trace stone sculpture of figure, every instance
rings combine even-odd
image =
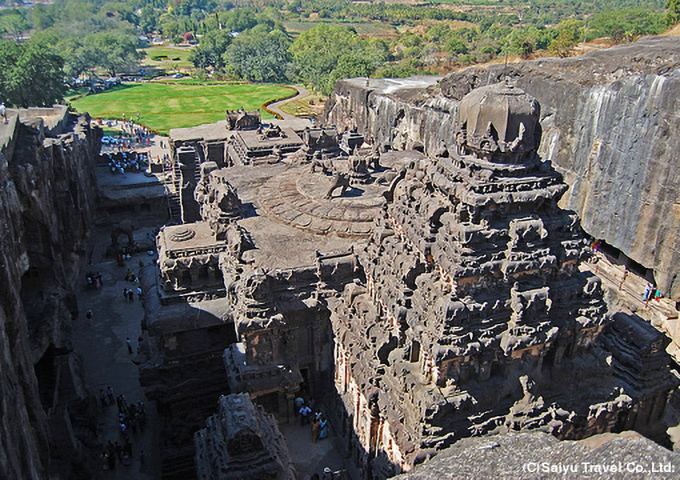
[[[436,157],[441,157],[445,158],[449,156],[449,153],[445,143],[442,139],[439,143],[439,144],[435,150],[434,149],[433,156]]]
[[[309,146],[307,144],[303,144],[291,157],[291,163],[295,165],[302,165],[300,164],[308,163],[311,159]]]
[[[326,199],[330,199],[332,197],[332,193],[338,188],[342,188],[340,195],[341,197],[350,186],[350,179],[348,175],[344,173],[338,172],[333,176],[332,181],[328,190],[325,196]]]
[[[272,153],[270,160],[267,163],[272,164],[280,162],[283,156],[282,151],[279,147],[274,147]]]
[[[242,255],[244,251],[253,249],[254,247],[251,240],[247,237],[245,229],[235,223],[227,223],[225,231],[225,238],[229,247],[230,252],[237,260],[242,261]]]
[[[112,247],[115,248],[118,246],[118,239],[121,234],[125,235],[128,240],[128,245],[132,246],[134,243],[134,239],[133,234],[135,227],[129,218],[124,220],[114,225],[111,230],[111,235]]]
[[[270,279],[262,269],[249,274],[245,280],[244,284],[243,293],[244,297],[258,303],[266,303],[270,301],[271,293]]]
[[[367,163],[366,158],[360,155],[352,155],[349,159],[349,166],[350,172],[360,174],[368,174]]]
[[[311,165],[310,170],[311,173],[315,173],[317,168],[320,168],[323,173],[327,175],[332,172],[332,160],[326,158],[326,159],[322,158],[322,154],[321,151],[317,151],[314,155]]]
[[[372,146],[370,155],[366,158],[368,165],[368,167],[376,171],[381,169],[380,162],[380,149],[377,143],[374,143]]]

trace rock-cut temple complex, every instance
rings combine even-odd
[[[87,117],[61,108],[14,110],[0,127],[0,419],[2,423],[0,478],[125,478],[202,479],[304,479],[316,473],[326,479],[543,478],[541,471],[526,471],[526,462],[661,465],[658,478],[678,478],[680,456],[668,448],[680,445],[679,302],[680,122],[680,44],[673,38],[650,38],[572,59],[545,59],[504,66],[475,67],[443,77],[340,80],[320,121],[262,119],[258,111],[229,111],[222,122],[169,131],[171,165],[151,164],[148,172],[116,176],[99,155],[101,130]],[[115,403],[103,391],[110,382],[137,407],[117,407],[142,420],[146,401],[151,429],[134,434],[133,466],[125,465],[124,447],[104,446],[103,437],[123,439]],[[314,445],[298,416],[300,401],[314,403],[328,420],[329,438]],[[137,280],[139,289],[122,301],[118,287]],[[115,455],[121,460],[115,473],[100,468]],[[323,472],[331,456],[341,471]]]
[[[386,478],[401,473],[464,438],[522,430],[541,430],[564,440],[578,440],[598,433],[636,430],[652,438],[658,436],[669,395],[680,382],[669,372],[668,340],[654,328],[634,315],[608,313],[599,277],[578,267],[590,253],[576,214],[557,206],[567,187],[560,174],[537,154],[542,134],[538,101],[508,81],[475,89],[458,104],[454,135],[431,150],[389,150],[352,128],[340,134],[334,127],[293,129],[265,127],[255,115],[243,127],[215,125],[224,131],[189,140],[191,129],[184,129],[175,142],[178,175],[187,175],[177,201],[184,223],[162,228],[157,239],[159,254],[158,309],[148,319],[149,355],[140,378],[165,420],[167,478],[196,465],[199,478],[266,478],[292,478],[287,450],[276,425],[296,421],[294,399],[301,395],[323,401],[349,460],[348,473],[355,478]],[[187,448],[186,439],[196,429],[194,449]]]

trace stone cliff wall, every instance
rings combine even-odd
[[[542,109],[543,138],[539,152],[544,159],[551,160],[571,187],[562,200],[562,206],[577,211],[587,233],[608,243],[636,262],[653,271],[658,286],[666,294],[680,301],[680,168],[680,46],[678,38],[647,37],[637,42],[568,59],[543,59],[504,66],[475,67],[443,77],[437,88],[436,79],[374,80],[352,79],[339,82],[326,108],[326,121],[345,128],[355,125],[368,137],[396,149],[423,146],[428,152],[441,142],[454,145],[453,133],[458,101],[473,88],[497,82],[505,77],[538,99]]]
[[[41,120],[29,117],[25,124],[12,118],[10,125],[0,125],[3,148],[0,154],[0,384],[2,435],[3,441],[0,447],[0,478],[44,479],[48,470],[50,433],[48,429],[49,393],[36,375],[34,367],[49,352],[70,350],[70,331],[72,319],[78,312],[73,290],[84,249],[83,241],[92,217],[96,188],[92,161],[99,144],[98,133],[90,131],[89,116],[76,117],[58,109],[53,113],[63,118],[58,132],[48,129]],[[58,134],[50,138],[45,134]]]

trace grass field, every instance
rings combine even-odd
[[[265,101],[290,96],[291,88],[267,84],[213,85],[176,85],[149,83],[123,85],[99,94],[86,96],[71,103],[80,112],[89,112],[93,118],[112,118],[122,119],[122,113],[128,119],[136,119],[136,113],[140,111],[140,122],[156,132],[167,133],[171,128],[189,127],[224,120],[226,109],[233,110],[243,107],[247,110],[259,109]],[[262,112],[263,118],[270,118],[266,113]]]
[[[180,68],[193,67],[193,64],[189,61],[190,49],[186,48],[179,48],[168,46],[150,46],[139,50],[147,55],[142,60],[142,65],[160,68],[169,68],[173,66]]]
[[[283,112],[300,117],[306,117],[320,115],[323,111],[325,98],[319,95],[313,94],[298,100],[293,100],[280,106],[280,108]]]

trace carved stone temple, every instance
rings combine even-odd
[[[196,464],[199,478],[217,478],[227,480],[239,480],[286,479],[294,476],[294,470],[285,447],[285,440],[279,430],[275,419],[260,406],[253,405],[247,393],[219,397],[219,412],[207,420],[207,427],[197,432],[195,436],[197,447]]]
[[[561,439],[578,440],[598,433],[634,430],[661,440],[661,420],[670,394],[680,382],[669,372],[665,337],[634,315],[609,315],[598,277],[578,268],[589,252],[576,214],[557,206],[568,187],[556,171],[536,153],[541,139],[540,107],[535,98],[506,82],[475,89],[458,103],[455,134],[430,152],[415,150],[389,151],[355,129],[271,127],[249,112],[229,112],[228,121],[178,132],[172,145],[179,170],[194,179],[194,190],[178,189],[184,224],[163,227],[157,238],[159,253],[159,304],[148,319],[149,347],[141,378],[149,397],[157,401],[161,415],[165,414],[165,478],[178,478],[196,459],[198,478],[294,478],[285,445],[273,419],[283,424],[295,421],[294,399],[301,394],[323,403],[348,458],[348,474],[353,478],[386,478],[405,471],[463,438],[522,430],[541,430]],[[197,429],[193,452],[185,444]]]
[[[539,106],[535,99],[507,83],[476,89],[460,101],[455,144],[438,148],[432,157],[411,162],[393,191],[384,216],[378,218],[368,245],[358,255],[366,277],[358,284],[348,285],[342,297],[332,302],[331,322],[335,338],[335,383],[344,431],[354,432],[349,441],[358,467],[382,478],[411,468],[421,458],[464,437],[537,428],[563,439],[578,439],[598,433],[626,429],[645,429],[661,419],[669,393],[678,383],[666,370],[669,362],[660,333],[644,322],[641,326],[628,317],[610,324],[598,277],[577,270],[586,250],[577,216],[556,206],[567,187],[558,173],[535,153],[540,141]],[[616,330],[628,328],[646,330],[646,335],[630,335],[645,345],[633,352]],[[644,370],[630,368],[652,351],[660,360]],[[654,381],[655,388],[637,374]]]

